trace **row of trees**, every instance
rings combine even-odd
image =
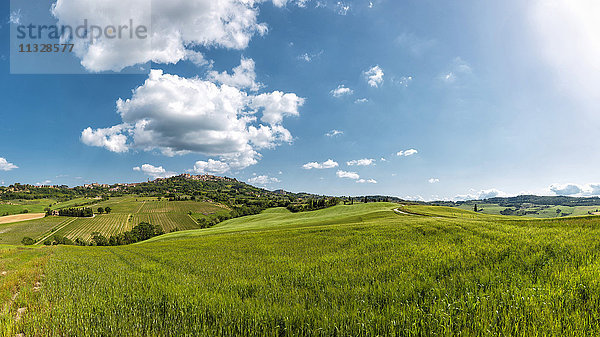
[[[333,197],[335,198],[309,199],[306,203],[298,204],[291,204],[286,207],[289,211],[294,212],[311,211],[335,206],[340,203],[340,199]]]
[[[82,208],[68,208],[58,210],[59,216],[78,217],[91,217],[93,216],[93,212],[92,208],[86,207]]]

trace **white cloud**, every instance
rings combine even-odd
[[[9,162],[4,158],[0,157],[0,171],[8,171],[19,168],[15,165],[14,164]]]
[[[194,165],[192,172],[199,174],[222,174],[230,170],[229,164],[217,160],[209,159],[206,161],[197,161]]]
[[[360,176],[355,172],[351,172],[340,170],[339,169],[336,173],[336,175],[340,178],[346,178],[356,180],[360,179]]]
[[[570,196],[579,196],[583,197],[592,196],[600,196],[600,184],[585,184],[581,185],[572,183],[570,184],[554,184],[550,185],[549,190],[557,195]]]
[[[21,23],[22,15],[20,9],[19,10],[10,12],[9,19],[8,23],[18,25],[22,24]]]
[[[348,161],[347,164],[349,166],[367,166],[374,165],[375,159],[371,159],[365,158],[364,159],[354,160]]]
[[[456,57],[453,61],[451,66],[449,70],[443,73],[439,76],[440,80],[448,84],[452,84],[464,76],[472,73],[472,69],[470,65],[459,57]]]
[[[245,48],[255,34],[264,35],[268,30],[266,24],[257,22],[258,6],[264,0],[200,0],[190,1],[106,0],[87,0],[83,6],[80,0],[58,0],[52,9],[52,13],[58,20],[58,25],[69,25],[75,27],[82,24],[84,18],[92,25],[103,27],[128,24],[130,19],[137,25],[145,25],[150,32],[147,39],[99,38],[91,45],[87,39],[75,39],[75,53],[85,68],[93,72],[109,70],[119,71],[126,67],[149,62],[172,64],[191,56],[198,59],[198,52],[194,51],[193,47],[217,47],[241,50]],[[279,7],[284,6],[287,1],[274,0],[273,4]]]
[[[370,101],[366,98],[361,98],[356,100],[355,99],[355,104],[358,104],[367,103]]]
[[[307,170],[316,169],[327,169],[334,168],[339,166],[339,164],[331,159],[328,159],[328,160],[322,163],[314,162],[310,162],[306,164],[303,165],[303,168]]]
[[[298,108],[303,105],[305,100],[292,93],[283,93],[279,91],[275,91],[271,93],[264,93],[257,96],[252,99],[251,106],[257,109],[262,109],[262,116],[261,121],[265,122],[271,125],[275,125],[281,123],[284,117],[289,116],[299,116]]]
[[[320,57],[323,53],[324,51],[322,50],[317,53],[305,53],[301,55],[298,56],[298,59],[305,62],[311,62],[316,58]]]
[[[384,79],[383,80],[384,74],[383,70],[380,66],[376,65],[371,68],[363,73],[364,76],[368,83],[371,87],[378,87],[383,83]]]
[[[324,134],[328,137],[334,137],[339,135],[343,135],[344,133],[345,132],[338,130],[334,129]]]
[[[431,184],[439,183],[441,181],[437,178],[431,178],[427,181]]]
[[[559,195],[568,195],[566,196],[579,194],[582,192],[582,188],[574,184],[554,184],[550,186],[550,190],[556,194]]]
[[[226,72],[220,73],[216,71],[210,71],[208,74],[208,79],[214,82],[228,85],[240,89],[248,89],[252,91],[258,91],[262,86],[262,84],[256,82],[255,64],[254,60],[250,59],[242,58],[239,66],[235,67],[231,75]]]
[[[480,200],[497,197],[506,197],[509,195],[508,194],[504,192],[497,189],[491,188],[493,189],[481,190],[479,191],[471,190],[471,193],[463,195],[458,195],[453,199],[458,200],[463,200],[461,201],[470,200]]]
[[[144,164],[140,167],[134,167],[133,170],[136,171],[141,172],[155,179],[158,178],[166,178],[171,177],[176,175],[176,173],[165,170],[162,166],[155,166],[148,164]]]
[[[120,153],[128,151],[127,136],[123,132],[127,131],[127,127],[124,125],[119,125],[111,127],[93,130],[93,129],[89,127],[82,131],[81,137],[81,141],[85,144],[89,146],[104,147],[110,151]]]
[[[366,179],[368,180],[363,179],[360,179],[356,180],[356,183],[362,183],[377,184],[377,181],[373,179]]]
[[[411,156],[416,154],[419,152],[415,149],[408,149],[410,150],[406,150],[397,152],[397,156]]]
[[[332,96],[337,98],[341,97],[345,95],[351,95],[353,94],[353,90],[344,86],[345,85],[340,85],[335,89],[331,90],[330,93]]]
[[[393,83],[403,87],[408,87],[411,82],[413,81],[413,77],[411,76],[401,76],[403,77],[391,79]]]
[[[226,163],[230,169],[241,169],[256,163],[260,156],[257,150],[276,147],[280,144],[293,141],[290,132],[281,124],[285,116],[299,116],[298,109],[305,101],[294,94],[286,94],[277,91],[256,96],[249,95],[243,91],[226,85],[218,86],[214,83],[196,78],[185,78],[174,75],[165,74],[160,70],[153,70],[144,84],[134,90],[131,99],[117,101],[117,109],[124,123],[108,128],[93,129],[89,127],[83,131],[81,138],[86,145],[104,147],[113,152],[125,152],[132,148],[148,151],[157,150],[168,156],[196,153],[218,157],[220,162]],[[259,119],[267,125],[257,123],[258,114],[263,116]]]
[[[251,184],[265,185],[273,183],[279,183],[280,181],[279,179],[265,175],[260,175],[249,179],[248,182]]]
[[[351,9],[350,5],[340,1],[338,1],[336,7],[336,12],[340,15],[347,15],[347,14]]]
[[[50,180],[46,180],[42,182],[37,182],[36,185],[39,186],[46,186],[51,184],[53,182]]]

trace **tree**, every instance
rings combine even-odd
[[[93,234],[92,232],[92,242],[93,242],[98,246],[108,246],[109,244],[109,242],[107,238],[98,232],[94,232]]]
[[[99,214],[103,214],[104,212],[104,208],[102,207],[98,207],[97,211]]]
[[[105,213],[109,214],[112,210],[110,207],[105,207],[104,212],[105,210]]]
[[[478,208],[476,203],[474,206],[474,212],[478,212]]]
[[[35,242],[35,240],[29,237],[24,237],[21,242],[22,244],[27,245],[33,245]]]

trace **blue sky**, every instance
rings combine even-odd
[[[477,1],[280,1],[254,3],[243,8],[233,0],[220,1],[249,23],[241,33],[247,42],[208,33],[231,29],[200,21],[206,29],[186,35],[196,45],[182,44],[193,57],[151,56],[153,74],[96,74],[98,68],[115,66],[100,56],[83,53],[78,56],[88,74],[20,75],[10,73],[11,6],[2,2],[1,85],[0,182],[68,184],[130,182],[178,173],[213,173],[235,177],[267,188],[340,195],[382,194],[428,200],[523,194],[600,195],[598,171],[599,128],[600,40],[593,32],[600,7],[590,1],[483,2]],[[165,27],[165,40],[174,31],[191,31],[184,21],[195,13],[182,8],[187,13],[180,27]],[[77,11],[64,0],[57,18],[64,20]],[[122,51],[116,48],[105,53],[120,56]],[[240,110],[224,112],[230,104]],[[161,16],[160,8],[153,7],[154,15]],[[170,16],[179,9],[167,8]],[[145,119],[145,126],[133,125]]]

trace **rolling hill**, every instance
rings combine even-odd
[[[228,220],[210,228],[171,233],[134,245],[115,247],[87,247],[61,246],[41,248],[1,248],[6,278],[0,278],[3,299],[9,309],[1,315],[6,334],[88,336],[120,334],[135,336],[157,335],[232,336],[303,336],[542,335],[548,336],[591,335],[597,330],[596,318],[600,305],[600,257],[597,240],[600,233],[600,217],[541,219],[487,215],[449,207],[403,206],[388,202],[337,206],[312,212],[292,213],[283,208],[268,209],[260,214]],[[18,289],[18,295],[11,302],[12,290]],[[14,321],[20,308],[19,321]],[[397,208],[408,214],[398,214]]]

